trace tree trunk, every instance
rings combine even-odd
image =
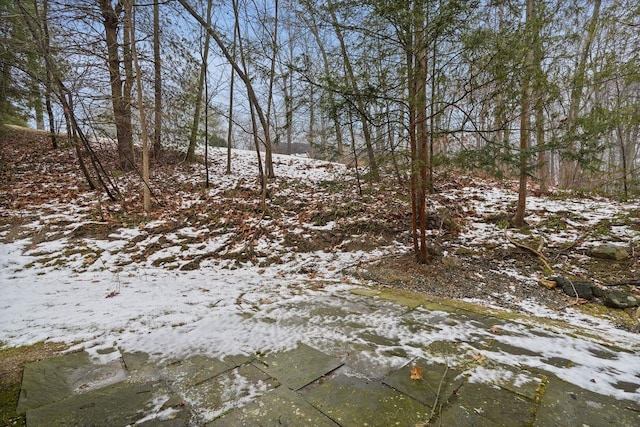
[[[54,149],[58,147],[55,128],[55,121],[53,111],[51,97],[52,99],[52,84],[51,73],[49,69],[45,66],[45,105],[47,113],[49,126],[49,133],[51,142]],[[50,56],[50,39],[48,25],[48,8],[49,0],[43,0],[42,26],[44,38],[43,40],[44,56]]]
[[[143,206],[144,212],[148,214],[151,209],[150,182],[149,173],[149,152],[146,119],[146,114],[144,106],[141,71],[139,66],[135,38],[135,25],[132,10],[133,4],[135,0],[125,0],[125,23],[126,27],[125,31],[129,33],[129,38],[131,42],[131,54],[133,67],[135,70],[135,79],[137,90],[137,98],[140,117],[142,146],[142,157],[143,163],[142,167],[143,187]]]
[[[233,119],[233,114],[235,79],[235,72],[233,66],[231,69],[231,76],[229,98],[229,117],[228,122],[227,145],[227,157],[226,174],[231,174],[231,161],[232,141]],[[234,14],[234,27],[233,34],[232,57],[233,61],[236,61],[236,51],[238,39],[239,22],[239,18],[237,14]],[[238,0],[233,0],[233,6],[234,12],[238,7]]]
[[[42,96],[39,83],[36,77],[34,76],[31,81],[30,98],[30,103],[34,109],[36,125],[37,130],[44,130],[44,112],[42,100]]]
[[[197,133],[199,126],[202,101],[202,94],[204,87],[204,82],[206,78],[206,64],[208,60],[210,37],[210,33],[205,31],[204,51],[201,64],[199,80],[197,89],[194,115],[191,130],[188,149],[186,155],[185,160],[191,162],[195,160],[195,149],[197,141]],[[207,7],[207,26],[211,26],[212,0],[208,0]]]
[[[126,81],[129,77],[125,80],[124,89],[120,68],[120,58],[118,46],[118,34],[119,16],[122,11],[122,6],[119,2],[114,10],[110,0],[98,0],[99,5],[103,19],[107,46],[108,64],[112,97],[112,103],[117,136],[120,167],[124,170],[129,170],[134,168],[134,157],[131,118],[130,99],[130,95],[125,94],[131,86],[131,82]],[[133,73],[127,73],[129,76]]]
[[[328,92],[329,106],[329,118],[333,121],[336,138],[336,147],[338,159],[342,161],[345,154],[342,130],[338,113],[338,109],[333,91],[331,88]],[[303,17],[309,29],[315,40],[322,57],[325,76],[328,80],[330,76],[329,58],[324,45],[321,40],[318,32],[318,28],[316,23],[305,17]],[[291,85],[293,85],[293,79],[291,76]]]
[[[363,134],[369,162],[370,172],[370,179],[374,181],[379,181],[379,174],[377,162],[373,146],[369,121],[365,114],[366,109],[361,92],[356,79],[341,29],[338,23],[336,15],[334,11],[334,7],[331,0],[327,0],[334,30],[339,43],[348,81],[353,91],[355,97],[355,101],[361,121]]]
[[[577,137],[577,121],[585,83],[586,65],[591,47],[594,40],[601,6],[601,0],[594,0],[592,15],[588,24],[586,37],[584,41],[576,69],[572,84],[568,116],[566,122],[569,139],[571,145],[568,148],[569,152],[575,154],[575,149],[573,140]],[[562,181],[564,185],[568,187],[573,185],[579,173],[579,166],[577,161],[573,159],[568,159],[562,167],[564,174]]]
[[[527,189],[527,175],[530,139],[530,109],[531,87],[531,71],[534,53],[532,43],[527,43],[527,50],[523,67],[523,74],[521,104],[520,137],[519,168],[519,180],[518,201],[516,211],[512,220],[513,225],[517,227],[521,227],[525,225],[524,217],[525,217]],[[533,41],[533,31],[532,29],[534,5],[535,0],[527,0],[526,7],[526,13],[525,32],[527,40]]]
[[[416,149],[412,171],[416,176],[416,208],[417,217],[416,222],[419,229],[419,238],[417,258],[418,263],[427,263],[428,255],[426,239],[426,198],[428,183],[428,147],[429,137],[427,127],[427,103],[426,82],[428,70],[428,45],[426,41],[425,16],[425,4],[422,0],[415,3],[414,24],[416,36],[414,47],[415,62],[414,76],[416,89],[415,94],[415,103]]]
[[[162,105],[162,65],[160,51],[160,18],[159,20],[160,10],[159,1],[155,0],[153,7],[153,24],[154,28],[153,39],[154,65],[154,128],[153,153],[156,157],[160,154],[162,147],[161,139],[162,127],[162,116],[163,112]]]
[[[249,101],[255,108],[259,120],[263,130],[263,132],[268,129],[267,120],[261,107],[254,89],[251,80],[246,72],[246,68],[241,67],[231,54],[225,42],[209,24],[200,16],[195,11],[186,0],[177,0],[183,7],[198,23],[204,27],[214,40],[225,58],[230,63],[237,74],[246,86]],[[268,132],[265,132],[265,137],[268,137]]]
[[[277,35],[279,30],[278,25],[278,8],[279,2],[276,0],[273,2],[274,10],[274,15],[272,39],[272,56],[270,65],[270,69],[268,91],[267,110],[266,114],[267,120],[267,126],[265,140],[265,172],[268,178],[275,178],[275,174],[273,166],[272,155],[272,147],[270,135],[271,130],[270,125],[271,109],[273,101],[273,91],[275,79],[275,70],[278,48],[278,44]]]

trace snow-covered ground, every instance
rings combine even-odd
[[[213,187],[198,194],[185,192],[175,196],[181,209],[192,210],[194,217],[210,215],[211,220],[169,227],[173,219],[168,212],[137,226],[124,224],[109,228],[107,234],[98,238],[78,231],[106,225],[104,220],[95,216],[97,198],[90,193],[80,193],[71,199],[39,202],[26,193],[19,209],[1,205],[1,215],[30,218],[17,230],[7,226],[0,231],[0,279],[2,294],[0,305],[0,341],[6,346],[17,346],[45,340],[62,341],[98,354],[97,349],[116,346],[123,351],[144,351],[161,360],[201,353],[218,357],[233,354],[259,354],[292,348],[300,341],[326,347],[332,341],[347,343],[359,335],[341,329],[341,325],[359,323],[402,343],[409,357],[421,357],[423,349],[436,340],[465,341],[490,334],[487,330],[468,323],[447,322],[448,313],[416,309],[413,317],[435,327],[416,333],[384,309],[365,312],[353,318],[338,319],[313,313],[314,303],[337,304],[349,300],[351,288],[367,285],[343,274],[347,267],[409,249],[405,242],[388,241],[374,250],[319,249],[301,252],[285,244],[285,231],[304,239],[315,231],[330,231],[350,218],[340,217],[321,223],[288,208],[268,217],[250,211],[241,222],[227,218],[221,208],[229,191],[254,191],[256,166],[251,152],[234,151],[234,175],[212,174]],[[507,343],[576,362],[573,369],[558,369],[559,376],[595,391],[640,402],[640,389],[625,392],[615,387],[615,383],[636,381],[640,376],[640,336],[619,330],[607,320],[589,317],[571,308],[559,313],[526,301],[522,308],[536,316],[558,319],[593,333],[593,340],[572,333],[572,328],[544,327],[549,334],[530,335],[520,323],[510,325],[514,330],[497,338]],[[277,182],[271,189],[271,201],[292,198],[331,211],[331,201],[321,186],[349,179],[350,172],[341,165],[276,155]],[[530,224],[540,224],[549,213],[564,213],[562,231],[544,236],[555,245],[571,244],[589,226],[634,208],[633,204],[616,204],[604,199],[577,200],[530,197],[528,204]],[[516,195],[509,189],[485,186],[443,191],[443,197],[474,199],[457,246],[475,247],[488,243],[509,245],[502,228],[481,219],[508,207]],[[640,231],[621,224],[605,239],[633,247],[640,238]],[[495,353],[489,356],[499,363],[540,367],[540,359]],[[603,349],[602,344],[612,344],[627,349],[612,359],[594,357],[592,349]],[[212,152],[212,170],[222,170],[224,151]],[[505,271],[516,282],[539,279]],[[197,258],[199,262],[197,270],[180,269]],[[181,180],[201,182],[202,177],[182,175]],[[477,380],[493,375],[479,369],[475,374]],[[389,357],[388,364],[402,364],[408,361]],[[372,360],[380,362],[383,352],[372,352]],[[248,236],[243,240],[229,244],[237,235]],[[244,258],[236,255],[250,251],[256,255]],[[584,241],[585,249],[594,241]],[[267,262],[270,256],[278,262]]]

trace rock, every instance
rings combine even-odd
[[[604,244],[591,249],[591,256],[597,258],[615,260],[619,261],[625,259],[629,257],[627,250],[623,247],[618,245],[610,244]]]
[[[592,282],[581,280],[571,280],[563,276],[559,276],[553,279],[562,289],[565,293],[571,297],[578,297],[584,299],[589,300],[593,298],[593,291],[594,285]]]
[[[612,308],[621,309],[636,307],[640,306],[640,299],[631,294],[628,289],[607,289],[595,287],[593,289],[595,295],[602,298],[604,305]]]

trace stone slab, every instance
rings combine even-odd
[[[377,381],[355,376],[349,376],[342,374],[335,374],[308,387],[301,391],[302,396],[315,407],[343,427],[382,426],[411,426],[429,421],[430,409],[421,403],[402,393]]]
[[[200,383],[192,384],[188,381],[180,380],[172,385],[173,390],[182,395],[184,399],[193,409],[194,415],[193,422],[197,425],[203,425],[218,416],[228,412],[250,399],[254,399],[278,386],[277,382],[251,364],[247,364],[223,373]]]
[[[29,364],[25,367],[19,401],[17,409],[18,413],[24,413],[29,410],[61,400],[74,394],[89,391],[122,381],[127,378],[127,373],[119,358],[104,364],[94,364],[87,352],[79,352]]]
[[[459,371],[449,368],[443,364],[431,363],[423,359],[419,359],[386,377],[383,381],[383,383],[409,396],[431,408],[439,402],[442,403],[447,401],[454,391],[460,387],[464,382],[464,377]],[[419,367],[422,371],[423,377],[420,379],[411,379],[411,371],[414,366]]]
[[[186,359],[173,362],[166,366],[164,369],[165,376],[175,378],[179,378],[181,383],[192,386],[200,384],[227,371],[231,370],[234,366],[217,359],[202,355],[195,355]]]
[[[343,365],[343,363],[337,359],[311,347],[301,343],[296,349],[284,352],[271,354],[254,362],[255,366],[286,386],[293,390],[298,390]]]
[[[432,425],[439,426],[472,427],[502,427],[509,426],[506,424],[497,423],[491,420],[486,418],[476,411],[476,408],[472,408],[453,405],[455,406],[448,407]],[[435,411],[437,416],[439,411]]]
[[[487,365],[477,366],[471,374],[476,373],[480,370],[484,370],[486,375],[491,378],[488,382],[516,394],[526,398],[533,402],[539,397],[547,380],[547,376],[538,372],[534,372],[521,368],[500,364],[488,363]]]
[[[454,395],[440,413],[440,407],[435,412],[440,415],[434,425],[458,425],[456,420],[462,416],[469,425],[500,425],[512,427],[526,427],[531,426],[536,409],[536,403],[524,397],[501,388],[496,385],[481,383],[465,383]],[[574,425],[561,423],[556,425]]]
[[[304,400],[299,394],[286,387],[278,387],[262,396],[255,401],[207,424],[207,427],[252,427],[256,426],[269,427],[292,426],[337,427],[338,425]]]
[[[593,427],[600,426],[633,427],[640,426],[640,406],[637,402],[617,400],[611,397],[602,395],[586,390],[552,377],[546,385],[544,394],[541,399],[534,426],[541,427],[564,425],[589,426]]]
[[[156,384],[146,383],[134,383],[123,382],[89,392],[70,396],[63,400],[33,409],[27,411],[26,418],[28,427],[88,426],[100,427],[125,426],[147,420],[147,426],[163,426],[167,425],[176,426],[176,420],[180,421],[177,426],[186,426],[189,419],[187,408],[181,407],[180,409],[164,408],[162,403],[172,400],[169,391]],[[154,412],[158,414],[165,409],[171,409],[165,412],[165,419],[155,417]]]

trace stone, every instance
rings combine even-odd
[[[223,416],[207,424],[207,427],[245,427],[261,426],[265,427],[298,426],[338,427],[338,425],[304,400],[299,394],[287,388],[282,386],[270,391],[246,406],[238,408]]]
[[[251,364],[246,364],[195,384],[191,384],[179,378],[172,384],[172,388],[182,396],[186,402],[203,409],[194,410],[194,425],[200,426],[218,416],[228,412],[233,408],[239,406],[241,402],[252,401],[278,386],[277,382]]]
[[[590,391],[578,388],[554,377],[551,377],[545,387],[536,416],[534,427],[563,426],[611,426],[628,427],[640,425],[640,411],[638,406],[635,402],[618,400]]]
[[[536,406],[535,402],[523,396],[504,389],[494,384],[476,383],[467,383],[461,387],[450,400],[448,405],[444,407],[436,420],[431,420],[433,425],[452,426],[496,426],[500,425],[514,427],[519,426],[523,427],[529,426],[533,423]]]
[[[458,371],[443,364],[433,363],[423,359],[418,359],[386,377],[383,381],[383,383],[415,399],[431,408],[439,403],[442,404],[447,401],[452,394],[463,384],[465,377]],[[411,371],[414,366],[421,367],[423,375],[421,379],[411,379]]]
[[[614,260],[618,261],[626,259],[630,256],[627,251],[624,247],[618,245],[610,244],[603,244],[592,249],[590,253],[592,257],[603,259]]]
[[[312,382],[343,365],[343,363],[335,358],[317,350],[304,344],[300,344],[296,349],[285,352],[272,354],[254,362],[255,366],[292,390],[297,390]]]
[[[631,308],[640,306],[640,299],[631,294],[628,290],[628,288],[613,289],[594,287],[595,296],[602,298],[603,304],[611,308],[622,309]]]
[[[127,373],[118,358],[106,364],[94,364],[87,352],[79,352],[29,364],[25,368],[23,376],[22,387],[17,410],[20,413],[64,399],[72,395],[93,390],[123,381],[127,378]]]
[[[382,426],[412,426],[429,421],[431,411],[427,406],[404,394],[375,380],[343,374],[335,374],[303,389],[302,396],[312,405],[343,427]]]
[[[78,426],[122,426],[140,423],[147,426],[156,426],[187,427],[190,418],[188,408],[183,406],[172,408],[157,404],[163,400],[171,401],[171,392],[159,384],[123,382],[89,392],[70,396],[60,401],[34,409],[28,410],[26,414],[27,425],[31,427]],[[166,416],[160,414],[165,410],[169,410],[170,414]]]
[[[587,300],[591,300],[593,297],[593,289],[594,285],[592,282],[581,280],[572,280],[563,276],[559,276],[553,279],[562,289],[564,293],[571,297],[578,297]]]

